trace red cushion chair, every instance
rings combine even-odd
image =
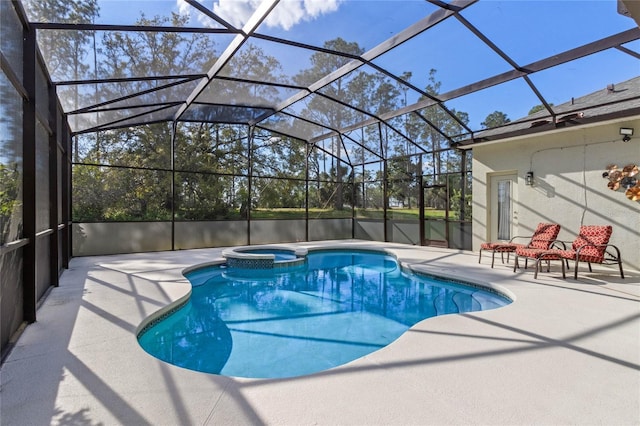
[[[579,234],[573,242],[571,249],[563,250],[555,250],[559,255],[568,262],[570,260],[575,260],[574,275],[574,279],[577,279],[579,262],[588,262],[589,272],[592,272],[592,263],[603,264],[617,264],[619,268],[621,278],[624,279],[620,250],[614,245],[608,243],[612,234],[612,225],[584,225],[580,227]]]
[[[480,247],[479,258],[479,263],[481,263],[482,251],[488,251],[492,252],[492,258],[491,267],[494,268],[495,252],[501,253],[504,264],[504,253],[507,253],[507,261],[508,263],[510,253],[515,252],[517,248],[531,248],[548,250],[556,239],[560,229],[560,225],[549,223],[539,223],[532,236],[515,236],[508,242],[490,242],[482,243]],[[515,239],[530,238],[529,242],[525,244],[518,243],[514,243]]]
[[[514,265],[514,272],[518,266],[518,258],[520,257],[536,259],[536,271],[534,277],[536,279],[541,261],[561,260],[563,269],[563,278],[565,278],[564,263],[573,260],[575,261],[574,272],[574,279],[577,279],[579,262],[587,262],[589,267],[589,271],[592,271],[591,263],[606,264],[618,264],[621,278],[624,278],[620,252],[616,246],[609,244],[609,241],[612,234],[612,226],[608,225],[582,225],[576,238],[572,244],[571,249],[552,249],[548,250],[532,249],[516,249],[516,257]]]

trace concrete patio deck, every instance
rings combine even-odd
[[[497,285],[516,295],[513,304],[496,310],[438,317],[422,321],[389,346],[343,366],[309,376],[272,380],[239,379],[195,372],[170,365],[151,357],[137,344],[136,330],[147,316],[189,293],[189,284],[180,272],[186,267],[219,258],[222,248],[75,258],[38,310],[38,321],[28,326],[0,370],[1,425],[244,425],[248,424],[297,425],[589,424],[640,425],[640,272],[627,270],[625,280],[619,278],[616,267],[599,267],[590,274],[584,266],[577,281],[570,276],[563,281],[557,264],[534,280],[532,269],[512,272],[512,266],[499,263],[491,270],[489,256],[478,265],[477,253],[369,242],[355,241],[301,243],[307,248],[322,245],[374,246],[391,248],[401,260],[419,270]]]

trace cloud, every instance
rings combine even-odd
[[[270,27],[277,27],[288,30],[300,22],[312,20],[322,15],[336,11],[343,0],[281,0],[266,20],[265,24]],[[197,0],[208,8],[213,7],[213,12],[237,28],[242,27],[258,7],[262,0]],[[202,25],[211,25],[211,21],[202,14],[196,11],[183,0],[176,0],[179,13],[194,16]]]
[[[176,4],[178,8],[178,13],[181,15],[190,15],[190,14],[193,9],[189,4],[182,0],[176,0]]]
[[[236,27],[241,28],[247,21],[261,2],[261,0],[214,0],[213,5],[213,11],[222,18]]]
[[[195,19],[201,25],[205,27],[219,27],[219,24],[217,24],[210,18],[204,14],[200,12],[183,0],[176,0],[176,4],[179,14],[185,16],[185,15],[190,17],[190,23],[194,26],[193,20]],[[210,8],[210,7],[205,4],[211,4],[211,1],[197,0],[200,3]]]

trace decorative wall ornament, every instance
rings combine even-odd
[[[608,180],[607,187],[614,191],[623,190],[627,198],[632,201],[640,201],[640,180],[638,175],[639,171],[639,167],[634,164],[630,164],[620,169],[615,164],[611,164],[606,167],[606,171],[601,175]]]

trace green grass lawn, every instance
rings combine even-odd
[[[251,219],[305,219],[305,208],[273,208],[269,209],[265,208],[259,208],[251,210]],[[351,209],[347,208],[342,210],[330,209],[324,209],[317,208],[313,209],[309,209],[309,218],[351,218]]]
[[[411,209],[404,209],[394,208],[388,210],[387,214],[390,219],[409,220],[419,220],[419,208]],[[445,219],[445,210],[425,209],[425,219]],[[451,211],[450,216],[451,218]]]
[[[251,210],[251,215],[252,219],[305,219],[305,209],[301,208],[275,208],[271,209],[259,208]],[[346,208],[342,210],[332,209],[327,209],[313,208],[309,210],[309,218],[350,218],[352,213],[350,208]],[[419,220],[419,211],[417,208],[411,209],[406,209],[394,208],[387,211],[388,219],[407,220]],[[379,219],[383,218],[384,213],[383,209],[356,209],[356,217],[362,218]],[[425,218],[430,219],[445,219],[445,210],[426,209],[425,212]],[[454,219],[450,213],[450,218]]]

